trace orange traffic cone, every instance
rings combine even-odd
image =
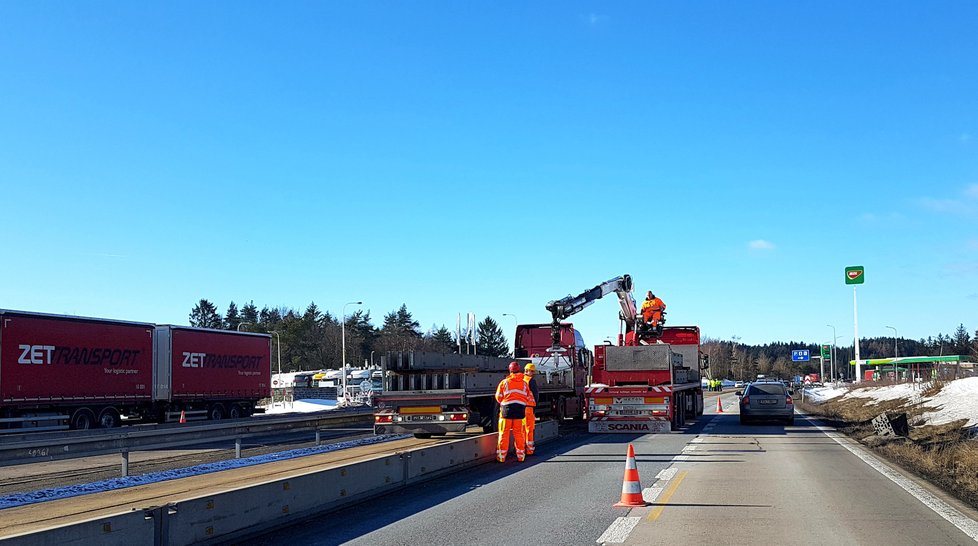
[[[629,443],[627,454],[621,498],[620,502],[613,505],[615,507],[642,507],[647,505],[643,498],[639,477],[636,464],[633,446]]]
[[[185,410],[181,410],[179,421],[180,424],[184,424],[188,421],[186,421]]]
[[[723,409],[720,397],[719,395],[717,398],[717,404],[716,413],[723,413]]]

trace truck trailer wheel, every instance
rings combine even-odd
[[[102,410],[99,414],[98,421],[98,426],[101,428],[115,428],[121,426],[121,418],[119,413],[115,408],[107,407]]]
[[[89,408],[80,408],[74,412],[70,420],[70,428],[74,430],[89,430],[95,428],[97,422],[94,414]]]
[[[223,419],[225,414],[223,406],[219,403],[215,403],[208,408],[207,415],[209,420],[213,420],[215,421]]]
[[[232,404],[229,410],[229,419],[239,419],[245,416],[242,408],[240,404]]]

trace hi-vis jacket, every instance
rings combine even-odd
[[[500,416],[504,419],[523,419],[525,416],[525,408],[533,398],[529,386],[525,380],[523,373],[513,373],[499,383],[495,397],[501,408]]]
[[[531,407],[536,407],[536,401],[539,397],[539,390],[535,378],[528,376],[524,374],[523,378],[528,385],[531,392],[531,396],[527,406]]]

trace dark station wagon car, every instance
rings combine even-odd
[[[761,381],[751,382],[744,391],[738,391],[737,395],[741,397],[739,406],[740,412],[740,422],[744,424],[758,420],[782,420],[789,425],[794,424],[794,408],[790,390],[781,381]]]

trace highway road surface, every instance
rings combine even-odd
[[[681,432],[651,435],[590,435],[576,430],[546,445],[524,463],[489,464],[257,537],[250,544],[328,545],[589,544],[822,544],[935,545],[974,544],[978,535],[978,514],[931,487],[892,469],[855,443],[807,418],[797,416],[794,427],[777,424],[742,426],[738,420],[735,395],[723,394],[724,414],[716,415],[714,398],[708,398],[707,414]],[[650,506],[638,508],[613,508],[620,496],[627,443],[634,444],[643,489]]]

